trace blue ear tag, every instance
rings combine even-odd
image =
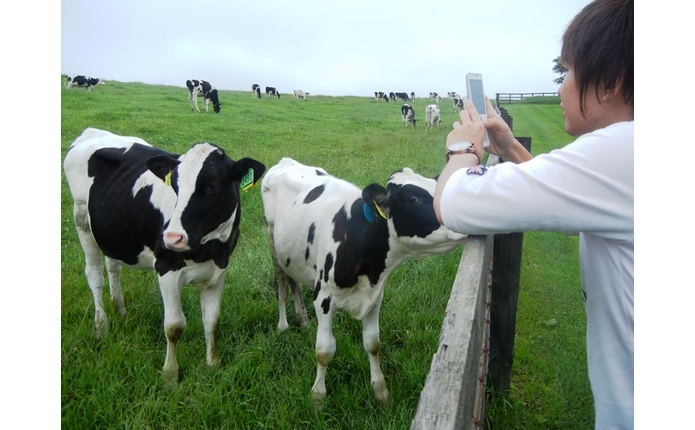
[[[365,217],[370,223],[375,221],[375,214],[373,210],[365,203],[363,207],[363,212]]]

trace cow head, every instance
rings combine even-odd
[[[177,251],[186,251],[213,240],[227,242],[240,222],[239,199],[240,181],[252,170],[253,182],[257,182],[265,171],[265,165],[253,159],[245,158],[238,161],[232,160],[220,147],[207,143],[197,143],[186,154],[176,157],[162,155],[153,157],[147,160],[147,166],[154,174],[172,186],[177,195],[177,201],[171,218],[163,233],[164,244],[169,249]]]
[[[383,214],[389,223],[392,239],[403,245],[410,256],[417,257],[440,254],[450,251],[460,244],[466,235],[453,232],[439,223],[436,217],[433,204],[436,181],[417,174],[410,168],[405,168],[392,174],[385,188],[378,184],[371,184],[363,190],[362,196],[366,204],[377,214]]]
[[[206,96],[208,97],[213,104],[214,111],[219,114],[221,107],[221,105],[219,101],[218,93],[217,89],[212,89]]]

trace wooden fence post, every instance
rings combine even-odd
[[[523,239],[523,233],[510,233],[494,235],[493,256],[493,266],[491,284],[490,335],[490,351],[488,373],[488,386],[492,386],[494,393],[504,393],[509,391],[514,354],[514,342],[521,262]],[[526,149],[530,151],[531,143],[531,137],[516,137]]]

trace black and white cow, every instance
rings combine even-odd
[[[406,127],[411,122],[414,128],[416,125],[415,110],[411,105],[407,104],[403,104],[401,108],[402,120],[403,123]]]
[[[65,89],[70,89],[71,87],[86,88],[89,92],[95,85],[105,85],[105,82],[99,78],[95,78],[83,75],[67,75],[66,80]]]
[[[252,98],[261,98],[261,90],[259,85],[257,84],[253,84],[252,87]]]
[[[396,96],[394,92],[390,92],[389,95],[389,99],[390,97],[391,101],[396,101]]]
[[[289,284],[294,295],[295,315],[300,326],[308,325],[300,289],[301,284],[313,288],[313,302],[318,324],[316,343],[317,375],[311,391],[314,404],[319,405],[326,395],[325,378],[327,368],[336,351],[336,342],[331,329],[333,316],[342,309],[363,323],[363,345],[369,356],[372,388],[380,401],[388,400],[388,391],[379,363],[379,316],[385,282],[393,270],[406,259],[446,253],[457,247],[465,236],[448,230],[437,221],[433,207],[433,197],[436,180],[424,178],[406,167],[390,176],[386,187],[373,183],[362,190],[350,183],[330,175],[322,168],[306,166],[284,157],[278,164],[269,169],[262,181],[262,196],[269,232],[270,247],[274,263],[279,310],[278,331],[288,328],[285,307]]]
[[[204,97],[204,108],[206,112],[209,112],[208,107],[209,102],[213,102],[213,108],[216,113],[220,113],[221,105],[218,96],[218,91],[209,82],[202,80],[197,80],[187,80],[186,85],[189,91],[188,100],[192,110],[200,112],[197,102],[197,97]]]
[[[452,99],[452,101],[454,112],[458,113],[459,112],[464,108],[463,99],[457,96]]]
[[[426,121],[425,126],[427,130],[431,129],[433,125],[439,125],[440,119],[440,110],[439,106],[435,104],[431,104],[426,107],[425,117]]]
[[[177,344],[183,333],[186,323],[181,304],[181,292],[185,284],[194,284],[200,288],[200,297],[206,342],[206,359],[209,366],[219,363],[216,341],[219,322],[220,301],[229,260],[238,240],[241,213],[239,189],[241,179],[252,175],[256,182],[266,170],[263,164],[249,157],[234,162],[221,148],[209,143],[197,143],[184,155],[175,154],[153,147],[140,138],[119,136],[103,130],[88,128],[72,144],[64,160],[64,170],[74,202],[74,219],[80,241],[85,254],[85,274],[94,299],[96,334],[101,337],[108,329],[108,322],[103,303],[103,255],[105,259],[111,297],[121,315],[126,313],[120,286],[120,267],[156,270],[164,306],[164,328],[167,344],[163,375],[168,383],[174,384],[178,381]]]
[[[410,94],[410,101],[414,101],[415,99],[415,94],[416,93],[412,92]]]
[[[377,102],[381,100],[385,100],[387,103],[389,100],[389,98],[387,94],[383,92],[375,92],[375,98]]]
[[[275,87],[271,87],[267,86],[265,88],[266,96],[275,96],[279,99],[280,98],[280,94]]]
[[[429,101],[431,102],[435,101],[438,96],[438,93],[434,92],[430,92],[429,95]]]
[[[297,99],[302,98],[305,102],[307,96],[310,96],[310,93],[306,92],[302,90],[294,90],[293,93],[294,98]]]
[[[403,92],[397,92],[394,94],[395,100],[400,100],[409,101],[410,99],[409,95],[407,93]]]

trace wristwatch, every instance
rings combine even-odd
[[[451,156],[455,154],[470,153],[474,154],[478,159],[478,163],[480,163],[480,159],[475,151],[473,143],[469,141],[459,141],[447,146],[445,155],[446,157],[446,161],[448,162]]]

